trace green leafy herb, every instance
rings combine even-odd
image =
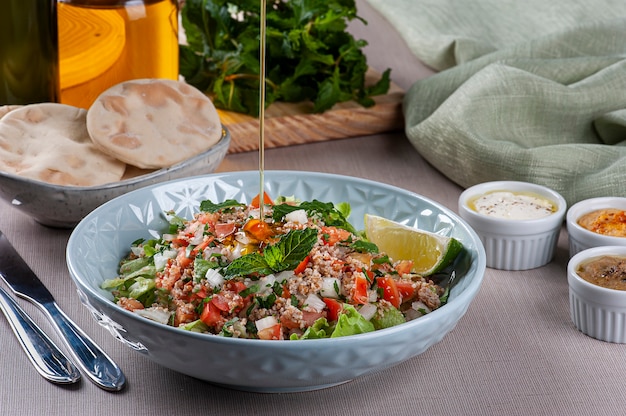
[[[257,274],[266,275],[272,273],[272,271],[263,255],[259,253],[253,252],[242,256],[233,260],[223,271],[224,278],[230,278],[236,276],[244,276],[252,274]]]
[[[356,40],[346,29],[349,22],[356,19],[366,22],[358,16],[354,0],[268,0],[266,15],[266,105],[276,101],[292,102],[313,101],[313,112],[324,112],[339,102],[353,100],[367,107],[374,104],[372,96],[387,93],[390,82],[390,69],[386,70],[374,86],[365,86],[365,76],[368,66],[362,50],[367,44],[364,40]],[[255,116],[259,115],[259,75],[260,1],[240,0],[186,0],[181,12],[187,43],[180,46],[180,71],[187,82],[208,93],[218,108],[245,113]]]
[[[317,240],[317,230],[310,228],[306,228],[301,230],[293,230],[281,236],[278,242],[267,247],[262,254],[257,252],[246,254],[232,261],[227,267],[223,269],[223,274],[227,279],[236,276],[245,276],[253,274],[265,275],[295,268],[310,252]]]
[[[356,251],[363,253],[378,253],[379,251],[377,245],[371,242],[364,240],[356,240],[349,246],[352,248]]]
[[[209,200],[201,201],[200,206],[200,211],[205,212],[212,213],[225,210],[232,208],[239,207],[244,207],[244,204],[232,199],[229,199],[216,204]]]
[[[350,213],[350,206],[346,203],[335,205],[329,202],[323,202],[316,200],[311,201],[305,201],[297,205],[280,204],[274,206],[273,213],[273,220],[280,221],[289,213],[300,209],[304,209],[309,217],[317,215],[327,226],[335,226],[349,231],[355,234],[357,232],[347,219]]]
[[[214,269],[220,266],[217,262],[213,261],[206,260],[199,257],[194,259],[193,276],[194,282],[198,282],[205,277],[209,269]]]

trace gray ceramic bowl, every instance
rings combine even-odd
[[[219,165],[227,153],[229,148],[231,138],[228,130],[224,127],[221,140],[207,151],[168,168],[157,170],[147,174],[108,184],[90,187],[76,187],[55,185],[18,176],[0,171],[0,197],[41,224],[52,227],[67,228],[72,228],[91,211],[102,204],[118,196],[145,186],[180,178],[213,172]]]
[[[159,364],[181,373],[213,383],[237,389],[261,392],[287,392],[311,390],[331,386],[396,365],[422,353],[438,342],[455,327],[477,293],[483,279],[486,265],[485,253],[478,235],[450,210],[417,194],[372,181],[328,174],[286,171],[267,171],[265,175],[265,189],[272,197],[293,195],[302,200],[316,199],[327,202],[350,202],[352,209],[350,220],[357,229],[362,229],[364,213],[376,214],[419,228],[455,237],[462,242],[466,250],[447,304],[425,316],[397,326],[369,333],[340,338],[297,341],[269,341],[229,338],[186,331],[145,319],[116,305],[110,293],[99,288],[102,282],[117,275],[119,260],[128,253],[130,243],[139,238],[150,238],[168,229],[163,211],[174,210],[178,215],[189,218],[196,212],[201,201],[207,199],[217,201],[233,199],[248,203],[259,191],[259,172],[238,172],[208,175],[160,184],[129,193],[103,205],[83,219],[73,231],[67,246],[67,265],[82,301],[96,319],[120,341]]]

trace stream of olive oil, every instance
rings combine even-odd
[[[259,86],[259,169],[260,180],[259,201],[260,212],[258,217],[264,222],[264,174],[265,154],[264,150],[265,130],[265,104],[266,58],[266,0],[261,0],[260,15],[260,36],[259,40],[260,44],[259,61],[260,61]]]

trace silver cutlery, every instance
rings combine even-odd
[[[125,386],[125,377],[118,365],[111,360],[59,307],[52,295],[21,257],[3,233],[0,231],[0,276],[15,294],[33,303],[40,308],[61,335],[84,374],[96,385],[108,391],[119,391]]]
[[[20,344],[38,373],[50,382],[62,384],[70,384],[78,382],[81,377],[79,371],[74,365],[58,348],[53,342],[32,320],[28,315],[4,289],[0,288],[0,308],[6,317]]]

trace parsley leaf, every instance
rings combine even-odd
[[[289,213],[300,209],[304,209],[309,217],[318,215],[325,225],[330,226],[335,226],[346,230],[356,234],[357,232],[347,219],[350,213],[350,205],[347,203],[341,203],[336,206],[332,203],[328,202],[322,202],[317,199],[312,201],[306,201],[302,202],[298,205],[279,204],[274,206],[273,211],[273,220],[280,221]]]
[[[216,204],[209,200],[201,201],[200,210],[204,212],[212,213],[237,207],[244,207],[244,204],[232,199],[229,199]]]

